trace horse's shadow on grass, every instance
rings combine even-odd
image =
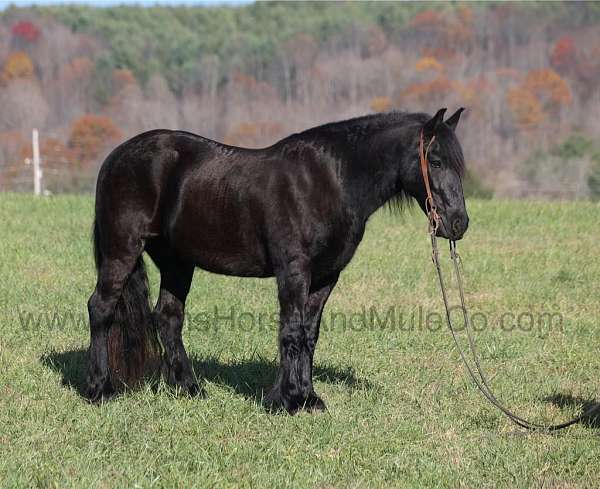
[[[552,396],[547,397],[543,400],[561,408],[565,408],[580,407],[581,409],[580,413],[584,413],[589,410],[598,406],[599,406],[598,400],[586,399],[568,394],[563,394],[559,393]],[[586,427],[596,429],[600,428],[600,407],[598,407],[596,411],[583,417],[581,421],[581,424]]]
[[[265,392],[275,380],[277,369],[277,362],[257,357],[247,359],[224,361],[216,357],[202,358],[193,355],[191,359],[196,374],[199,378],[231,389],[236,393],[246,398],[260,402]],[[85,397],[85,371],[87,364],[87,353],[83,348],[69,351],[45,353],[40,360],[43,365],[61,374],[62,378],[62,385],[77,392],[81,397]],[[367,380],[356,376],[354,370],[350,367],[343,368],[324,365],[314,365],[314,380],[341,386],[351,390],[370,390],[375,387]],[[582,413],[599,404],[596,400],[585,399],[567,394],[558,393],[543,400],[562,408],[581,407]],[[589,428],[600,429],[600,407],[597,412],[583,418],[581,424]]]
[[[277,362],[257,357],[246,359],[225,361],[215,357],[202,358],[192,355],[191,359],[195,373],[199,378],[215,384],[224,386],[245,397],[260,402],[263,396],[274,381],[277,373]],[[87,352],[83,348],[69,351],[44,353],[40,360],[43,365],[61,374],[62,385],[77,392],[81,397],[85,397],[85,374],[87,363]],[[373,389],[372,385],[368,380],[359,378],[351,367],[338,367],[323,365],[314,365],[314,380],[334,384],[353,390]]]

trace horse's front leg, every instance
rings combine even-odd
[[[306,309],[310,284],[310,271],[308,259],[297,258],[288,261],[287,266],[277,274],[277,279],[280,307],[279,351],[280,365],[276,383],[266,397],[264,402],[272,409],[284,409],[292,414],[301,409],[321,408],[322,402],[314,392],[312,382],[312,353],[307,342],[306,321],[307,313]]]
[[[318,283],[311,284],[311,289],[307,301],[306,308],[305,327],[306,339],[310,355],[311,363],[311,378],[312,376],[312,369],[314,354],[319,336],[321,319],[324,307],[330,295],[338,280],[339,272],[326,279]]]

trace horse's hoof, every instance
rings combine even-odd
[[[195,382],[190,382],[181,387],[183,391],[187,393],[188,396],[192,397],[196,397],[203,398],[207,397],[206,391],[201,387],[200,387],[198,383],[194,381]]]
[[[177,376],[174,369],[169,367],[164,361],[160,372],[167,383],[183,393],[184,393],[190,397],[206,397],[206,392],[196,381],[194,376],[189,373]]]
[[[195,380],[190,378],[179,381],[169,381],[169,384],[173,386],[179,392],[190,397],[195,397],[206,398],[206,392]]]
[[[268,411],[274,413],[283,411],[287,411],[291,415],[297,414],[298,412],[303,410],[311,412],[322,412],[326,410],[326,405],[314,392],[306,398],[296,396],[291,398],[287,398],[282,395],[279,388],[275,386],[267,395],[264,399],[264,404]]]
[[[267,410],[272,413],[276,413],[284,411],[288,411],[287,410],[285,403],[281,395],[281,393],[278,387],[273,387],[269,392],[263,399],[263,404]]]
[[[313,393],[313,395],[309,397],[305,405],[306,409],[312,412],[326,412],[327,408],[324,402],[320,397]]]
[[[103,402],[107,401],[115,397],[116,393],[109,379],[105,381],[88,381],[88,386],[86,392],[86,397],[90,403],[95,404],[99,404]]]
[[[169,383],[175,390],[176,394],[191,397],[195,397],[204,398],[207,396],[206,392],[199,384],[194,381],[187,382],[183,381],[184,382],[175,382],[177,383],[169,382]]]

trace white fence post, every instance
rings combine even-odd
[[[40,162],[39,139],[39,133],[37,129],[33,129],[32,134],[33,163],[33,174],[34,194],[37,196],[41,195],[42,191],[42,172]]]

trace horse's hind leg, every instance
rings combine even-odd
[[[154,311],[154,315],[161,342],[165,351],[163,367],[165,377],[168,383],[180,388],[190,395],[202,394],[202,391],[197,382],[192,366],[184,347],[182,337],[185,303],[190,287],[194,271],[194,267],[164,253],[163,250],[150,246],[146,249],[159,268],[161,275],[161,280],[159,297]]]
[[[96,287],[88,302],[88,308],[90,324],[91,341],[89,351],[87,382],[87,397],[90,401],[95,402],[111,397],[115,391],[110,380],[108,350],[108,331],[114,319],[116,306],[126,282],[135,265],[141,251],[132,252],[118,260],[105,258],[99,267]]]

